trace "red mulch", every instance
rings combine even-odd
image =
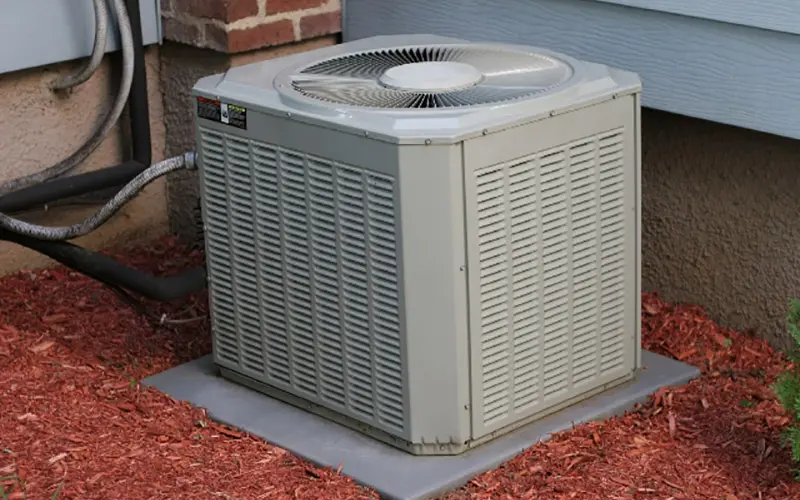
[[[136,383],[140,379],[210,352],[208,321],[172,323],[206,313],[204,294],[173,305],[145,304],[156,319],[143,316],[109,289],[78,274],[60,268],[22,273],[0,279],[0,486],[12,498],[25,498],[19,478],[23,478],[28,499],[279,499],[283,498],[336,499],[377,498],[374,494],[331,470],[315,467],[259,440],[209,421],[203,412]],[[794,483],[791,460],[779,437],[787,421],[768,386],[789,363],[761,340],[716,326],[699,307],[667,304],[653,295],[643,295],[643,347],[700,367],[704,376],[682,387],[665,389],[627,415],[602,422],[580,425],[532,448],[496,470],[481,475],[447,498],[693,499],[800,498],[800,483]],[[168,239],[125,254],[124,260],[137,267],[166,275],[203,262]]]

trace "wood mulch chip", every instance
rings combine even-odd
[[[144,302],[138,308],[97,282],[61,267],[42,271],[22,272],[0,280],[0,498],[61,499],[345,499],[378,498],[375,494],[333,470],[316,467],[246,433],[211,422],[203,411],[138,384],[140,379],[209,353],[210,345],[205,294],[170,305]],[[788,420],[768,386],[790,362],[754,336],[719,327],[697,306],[667,304],[654,295],[643,294],[643,347],[701,368],[703,376],[679,388],[665,388],[624,416],[577,426],[531,448],[499,468],[477,477],[445,499],[800,499],[800,484],[794,481],[793,464],[780,436]],[[188,252],[169,238],[117,256],[135,267],[167,275],[202,263],[202,254]]]

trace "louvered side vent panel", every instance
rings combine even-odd
[[[625,276],[624,245],[626,234],[624,224],[624,210],[623,171],[624,161],[622,151],[623,139],[621,135],[608,135],[601,138],[599,146],[599,171],[601,216],[600,221],[600,263],[601,299],[600,308],[601,328],[599,373],[613,372],[624,364],[624,343]]]
[[[477,255],[480,295],[476,305],[480,311],[480,380],[484,429],[493,429],[535,413],[618,378],[625,373],[626,350],[625,311],[626,245],[632,243],[626,239],[624,202],[626,189],[623,167],[623,129],[617,129],[514,161],[477,170],[473,178],[475,195]]]
[[[399,305],[400,299],[398,277],[397,244],[395,222],[395,198],[393,181],[385,177],[369,176],[365,179],[367,185],[366,202],[368,209],[368,241],[370,253],[370,287],[373,311],[372,328],[376,333],[373,346],[376,385],[376,397],[378,416],[381,421],[395,429],[404,429],[404,397],[402,373],[403,368],[399,354],[401,350]]]
[[[538,215],[540,197],[537,189],[541,181],[539,171],[535,166],[535,159],[528,159],[509,167],[509,202],[511,229],[512,289],[513,325],[514,331],[512,348],[513,356],[514,412],[520,412],[535,404],[539,400],[540,351],[539,336],[541,325],[541,316],[539,308],[541,301],[541,276],[536,252],[541,225]]]
[[[505,416],[510,400],[509,336],[511,324],[511,312],[508,304],[510,280],[508,251],[507,188],[505,168],[501,166],[479,172],[477,181],[478,225],[477,231],[480,256],[481,348],[483,353],[482,360],[482,381],[484,412],[484,418],[489,421]]]
[[[248,376],[393,433],[403,433],[407,429],[400,322],[400,293],[396,208],[396,186],[394,178],[264,143],[245,140],[201,129],[205,219],[216,357],[221,364]]]
[[[234,294],[233,273],[233,249],[229,242],[231,238],[229,220],[224,138],[221,134],[204,129],[201,133],[202,148],[201,150],[204,191],[202,201],[205,224],[208,280],[210,285],[210,303],[215,312],[212,316],[213,342],[216,358],[228,366],[239,366],[239,349],[238,334],[233,301]]]
[[[254,235],[254,255],[258,263],[258,268],[261,315],[262,320],[261,333],[264,338],[266,378],[274,381],[284,387],[290,386],[292,381],[290,354],[289,332],[286,326],[287,316],[287,299],[285,293],[283,254],[281,238],[275,236],[282,233],[281,214],[280,174],[277,152],[273,149],[254,144],[252,147],[253,163],[259,167],[253,169],[253,186],[254,194],[253,217],[256,223],[256,231]]]
[[[541,199],[540,217],[542,228],[541,258],[542,278],[542,340],[543,344],[542,359],[542,395],[545,400],[567,387],[568,382],[569,358],[569,289],[568,232],[569,228],[568,205],[569,174],[566,170],[568,153],[560,152],[545,153],[540,161],[541,187]]]
[[[249,145],[246,141],[230,137],[225,137],[225,151],[227,159],[227,169],[226,174],[228,193],[229,233],[233,267],[233,289],[236,300],[235,316],[239,333],[240,361],[242,368],[249,374],[259,375],[264,373],[264,355],[263,344],[260,332],[260,311],[257,275],[257,266],[253,263],[254,243],[254,232],[252,178]]]

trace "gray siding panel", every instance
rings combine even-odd
[[[795,0],[663,0],[594,0],[601,2],[657,11],[710,20],[795,34],[800,34],[800,2]]]
[[[2,4],[2,14],[0,18],[0,39],[3,47],[10,47],[0,53],[0,74],[86,57],[91,54],[94,40],[94,12],[91,0],[4,0]],[[161,43],[160,0],[140,0],[140,7],[143,41],[146,46]],[[120,49],[116,17],[109,2],[110,24],[106,52],[112,52]],[[18,50],[21,45],[25,50]]]
[[[644,83],[643,102],[645,106],[690,116],[800,139],[800,40],[800,36],[589,0],[502,0],[501,4],[479,0],[441,0],[433,3],[420,0],[346,0],[344,35],[345,41],[378,35],[423,33],[464,38],[472,40],[515,43],[545,47],[586,60],[607,64],[639,73]]]

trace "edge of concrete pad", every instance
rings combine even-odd
[[[642,356],[643,368],[633,380],[583,401],[458,456],[450,457],[420,457],[411,455],[374,440],[342,426],[220,377],[209,355],[142,380],[143,384],[151,386],[177,399],[205,408],[212,419],[238,428],[320,466],[337,468],[361,484],[375,489],[383,498],[409,500],[430,498],[458,488],[480,473],[493,469],[553,434],[583,422],[605,419],[625,412],[638,403],[645,402],[649,396],[661,387],[681,385],[698,376],[701,372],[694,367],[644,350]]]

